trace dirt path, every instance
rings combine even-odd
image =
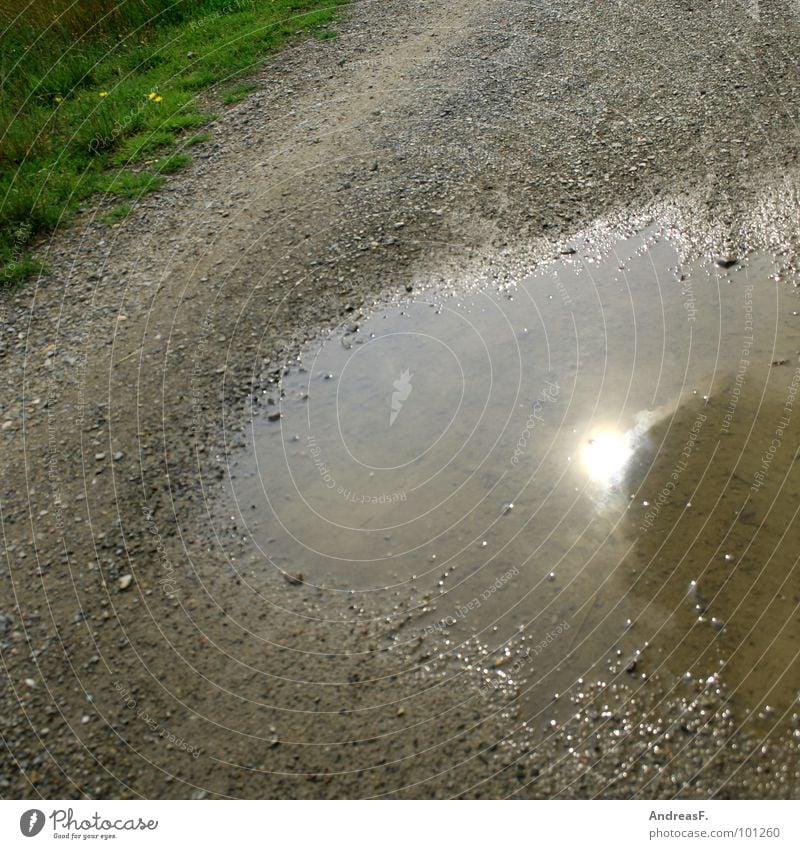
[[[745,748],[722,767],[707,759],[727,719],[700,746],[675,753],[677,784],[649,785],[640,744],[565,760],[561,738],[528,740],[508,708],[476,703],[471,688],[449,686],[454,672],[435,647],[393,650],[405,603],[374,616],[257,570],[242,554],[235,524],[214,513],[229,456],[248,439],[246,424],[253,398],[276,400],[279,363],[305,340],[341,321],[356,324],[378,298],[416,284],[451,279],[466,266],[500,270],[510,249],[543,258],[596,219],[660,219],[682,231],[688,252],[741,255],[754,246],[794,258],[798,233],[796,211],[800,40],[794,3],[646,1],[631,7],[571,0],[536,3],[505,0],[354,3],[337,40],[299,44],[269,62],[257,78],[263,87],[244,103],[223,110],[189,172],[142,201],[128,220],[113,230],[98,222],[101,209],[87,210],[47,247],[51,274],[23,291],[2,295],[2,524],[6,556],[0,572],[0,643],[7,680],[3,696],[3,796],[154,796],[595,795],[671,794],[790,795],[786,760],[769,776],[756,775]],[[651,708],[629,705],[620,686],[618,723],[645,721]],[[676,696],[651,711],[695,710]]]

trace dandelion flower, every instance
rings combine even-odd
[[[162,98],[163,99],[160,95],[157,95],[154,99],[153,97],[154,102],[158,103],[162,102]]]
[[[106,91],[101,91],[99,94],[100,97],[103,98],[108,96],[108,92]]]
[[[147,95],[147,96],[149,100],[153,100],[158,96],[156,92],[152,91]]]
[[[60,96],[56,95],[54,99],[56,103],[58,103],[62,102],[63,98]]]

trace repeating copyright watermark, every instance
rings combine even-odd
[[[472,612],[478,609],[496,593],[509,583],[513,579],[519,575],[519,567],[516,566],[501,575],[480,594],[468,602],[457,607],[454,615],[447,616],[428,626],[420,632],[419,636],[423,637],[435,633],[442,633],[445,629],[453,626],[465,618]]]
[[[172,599],[177,591],[177,586],[175,580],[175,570],[169,558],[160,533],[152,513],[146,505],[141,510],[147,524],[149,532],[154,539],[162,571],[162,575],[158,578],[158,583],[165,595]]]
[[[25,247],[31,237],[33,230],[32,225],[28,222],[24,222],[15,228],[11,251],[11,256],[9,260],[0,270],[0,280],[7,282],[12,279],[18,267],[22,261]]]
[[[352,504],[389,504],[407,501],[407,493],[403,490],[390,493],[370,494],[357,492],[338,482],[330,467],[324,459],[322,449],[313,435],[308,435],[307,440],[307,447],[313,463],[325,487]]]
[[[546,379],[545,386],[537,399],[531,404],[531,412],[519,437],[510,461],[513,466],[517,466],[526,452],[533,433],[538,424],[543,421],[542,411],[546,404],[553,403],[557,400],[560,390],[559,384]]]
[[[738,402],[740,398],[746,374],[751,364],[751,348],[754,343],[753,326],[753,303],[752,298],[754,286],[751,284],[744,287],[744,310],[745,314],[744,327],[744,333],[738,366],[727,408],[723,418],[723,422],[720,429],[722,433],[728,433],[730,429]]]
[[[699,413],[688,432],[686,440],[678,460],[670,473],[669,479],[658,493],[646,513],[639,530],[645,532],[650,529],[659,515],[663,506],[669,502],[676,488],[681,476],[686,470],[703,426],[707,419],[706,413]]]
[[[564,633],[569,630],[570,624],[564,621],[553,628],[540,640],[532,647],[528,646],[512,660],[509,655],[508,663],[503,665],[502,669],[496,670],[497,674],[494,679],[482,681],[477,688],[481,697],[489,698],[515,675],[523,669],[535,658],[539,656],[544,652]]]
[[[189,754],[196,760],[200,755],[200,749],[189,744],[182,738],[174,734],[164,727],[142,707],[138,705],[137,700],[133,698],[129,690],[117,680],[113,684],[115,689],[122,699],[126,707],[136,713],[137,718],[143,721],[150,730],[157,733],[164,741]]]
[[[753,482],[750,488],[751,492],[755,493],[759,491],[763,485],[774,458],[782,447],[785,433],[790,424],[795,402],[800,386],[800,366],[794,372],[791,383],[788,389],[781,415],[775,428],[772,440],[769,446],[762,456],[760,467],[753,477]],[[796,444],[791,447],[796,448]]]

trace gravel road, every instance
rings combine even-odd
[[[397,633],[411,626],[402,597],[370,611],[258,568],[220,504],[229,460],[248,441],[252,404],[278,395],[281,363],[327,327],[360,321],[375,304],[423,285],[452,284],[467,267],[502,276],[512,254],[534,264],[555,255],[571,237],[601,220],[632,231],[653,220],[674,228],[687,255],[740,258],[753,249],[772,251],[790,275],[800,243],[797,217],[800,7],[789,0],[642,0],[634,4],[577,0],[383,0],[352,3],[335,39],[292,45],[253,75],[260,88],[242,103],[221,108],[190,168],[138,203],[129,219],[112,228],[99,219],[112,204],[100,201],[42,247],[50,272],[25,288],[0,295],[2,381],[0,517],[6,556],[0,565],[0,642],[5,676],[0,721],[4,743],[0,791],[4,797],[403,797],[796,797],[800,788],[796,739],[781,725],[751,734],[725,705],[724,684],[681,685],[614,674],[573,693],[574,719],[528,722],[506,693],[474,697],[489,648],[473,641],[455,661],[436,633],[398,649]]]

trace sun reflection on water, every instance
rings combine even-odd
[[[611,427],[603,427],[590,432],[590,436],[583,444],[579,453],[583,469],[591,482],[601,488],[612,489],[623,483],[637,457],[641,460],[641,453],[648,443],[648,432],[652,425],[665,414],[664,408],[654,411],[641,411],[634,416],[634,425],[627,430]]]
[[[621,477],[634,453],[635,448],[633,431],[623,432],[607,430],[595,434],[584,446],[581,458],[585,469],[590,479],[595,483],[605,486],[610,486]]]

